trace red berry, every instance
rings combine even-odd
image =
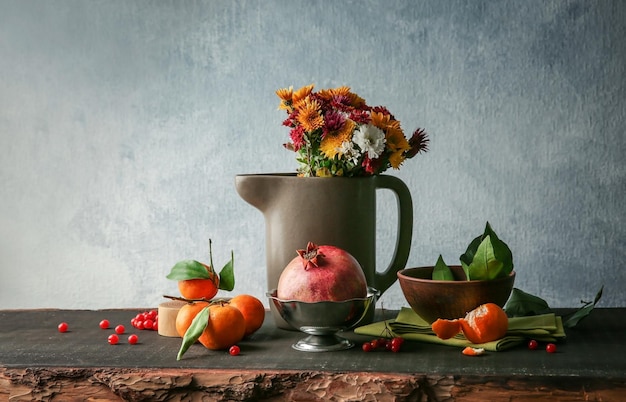
[[[152,329],[154,324],[152,320],[148,319],[143,322],[143,328],[147,330]]]
[[[370,341],[371,348],[374,349],[378,348],[379,344],[377,339]]]
[[[148,312],[148,317],[149,319],[154,321],[156,318],[158,314],[156,310],[152,310]]]
[[[401,348],[401,345],[399,344],[394,344],[392,345],[390,350],[395,353],[399,352]]]
[[[397,345],[399,347],[404,343],[404,339],[400,337],[396,337],[391,340],[392,346]]]
[[[232,356],[236,356],[240,354],[240,347],[236,345],[234,345],[229,348],[229,354]]]
[[[385,343],[385,346],[386,350],[391,350],[392,348],[392,342],[391,340],[387,340]]]
[[[144,328],[144,321],[140,320],[137,320],[135,323],[135,328],[140,329],[138,330],[143,330]]]
[[[108,320],[104,319],[99,323],[99,327],[102,329],[108,329],[110,324]]]
[[[362,350],[365,352],[369,352],[373,350],[372,344],[369,342],[364,342],[362,346]]]
[[[546,346],[546,351],[549,353],[555,353],[557,349],[555,344],[553,343],[548,343]]]
[[[114,334],[110,334],[108,338],[108,342],[109,344],[114,345],[118,343],[119,342],[119,338],[118,335]]]
[[[123,334],[125,332],[125,328],[124,326],[120,324],[115,327],[115,332],[118,334]]]
[[[58,326],[58,331],[62,333],[63,333],[67,332],[68,328],[68,324],[65,322],[61,322]]]
[[[538,347],[538,343],[537,341],[533,339],[528,342],[528,348],[531,350],[536,350]]]
[[[135,345],[138,341],[138,336],[136,334],[132,334],[128,336],[128,343],[132,345]]]

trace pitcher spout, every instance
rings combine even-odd
[[[282,176],[287,177],[293,176],[296,174],[282,173],[273,173],[269,174],[240,174],[235,176],[235,184],[236,190],[241,198],[251,205],[263,212],[267,209],[268,205],[271,205],[273,198],[278,191],[279,182],[275,179]]]

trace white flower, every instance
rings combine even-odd
[[[353,138],[354,143],[371,159],[376,159],[382,154],[385,148],[385,135],[383,131],[374,125],[369,124],[365,125],[361,125],[354,133]]]
[[[346,159],[356,165],[358,162],[358,158],[362,155],[359,149],[354,147],[354,144],[350,141],[344,141],[338,149],[338,152],[343,155]]]

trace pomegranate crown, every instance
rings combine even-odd
[[[301,259],[303,264],[303,269],[307,270],[311,267],[319,267],[320,262],[319,257],[324,257],[324,254],[319,251],[319,247],[313,242],[308,242],[306,249],[302,249],[296,250]]]

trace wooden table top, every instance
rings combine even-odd
[[[37,369],[80,369],[116,371],[155,370],[194,372],[201,370],[214,370],[232,372],[276,373],[282,371],[296,373],[369,373],[381,376],[396,375],[403,378],[434,377],[486,379],[490,380],[518,378],[567,381],[571,384],[584,381],[606,385],[620,394],[626,391],[626,308],[597,308],[575,328],[566,330],[567,340],[558,344],[558,353],[548,354],[543,349],[532,351],[523,346],[501,352],[491,352],[476,359],[462,355],[459,348],[424,343],[406,342],[400,354],[383,351],[366,353],[361,350],[360,344],[371,338],[348,331],[340,335],[357,342],[357,347],[345,351],[314,353],[301,352],[290,348],[293,343],[305,336],[301,332],[277,329],[269,312],[261,329],[248,339],[240,342],[241,355],[234,357],[223,351],[210,351],[198,344],[192,346],[179,362],[175,359],[182,339],[159,336],[156,331],[136,331],[130,324],[130,319],[145,309],[131,310],[0,310],[0,390],[2,386],[2,372],[8,378],[13,378],[6,373]],[[114,330],[101,330],[97,324],[103,319],[108,319],[113,327],[118,324],[125,324],[126,331],[118,345],[108,345],[107,338]],[[139,335],[139,344],[129,345],[125,338],[131,332]],[[68,322],[70,330],[66,333],[59,333],[56,326],[63,321]],[[378,319],[395,317],[396,311],[378,312]],[[5,385],[12,381],[5,379]]]

